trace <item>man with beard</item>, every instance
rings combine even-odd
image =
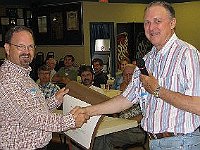
[[[102,94],[104,94],[104,91],[100,88],[93,85],[94,81],[94,74],[93,70],[91,66],[84,66],[86,65],[82,66],[79,68],[79,72],[81,79],[81,83],[86,86]]]
[[[69,113],[65,115],[56,114],[49,111],[61,105],[63,101],[63,96],[68,93],[69,90],[64,88],[60,90],[52,97],[47,101],[46,100],[38,86],[29,76],[31,69],[29,65],[33,59],[35,50],[35,45],[33,36],[33,32],[29,28],[22,26],[17,26],[12,28],[6,33],[4,46],[7,56],[4,62],[0,68],[0,127],[0,149],[26,149],[30,150],[35,149],[46,149],[47,145],[52,137],[52,132],[57,132],[64,131],[78,127],[81,127],[88,117],[84,115],[80,115],[76,116]]]

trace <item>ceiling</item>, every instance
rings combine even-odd
[[[0,4],[3,5],[20,5],[31,6],[33,4],[43,5],[48,4],[65,3],[77,2],[81,0],[78,0],[0,0]],[[148,3],[152,1],[153,0],[108,0],[110,4],[111,3]],[[166,0],[167,2],[174,3],[178,3],[192,1],[199,1],[197,0]],[[83,1],[88,1],[97,2],[100,0],[82,0]]]

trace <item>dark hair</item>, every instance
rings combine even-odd
[[[81,76],[81,75],[84,71],[88,71],[92,73],[93,74],[94,74],[93,69],[91,66],[83,65],[84,66],[80,66],[79,69],[79,76]]]
[[[40,66],[38,69],[38,73],[41,71],[51,71],[49,67],[50,66],[44,65]]]
[[[103,66],[103,61],[99,58],[95,58],[92,60],[92,64],[96,63],[94,62],[99,62],[100,66]]]
[[[67,55],[64,57],[64,61],[66,57],[68,57],[72,59],[72,63],[73,61],[74,63],[75,59],[73,55]]]
[[[161,6],[165,8],[169,13],[169,16],[170,14],[171,18],[175,18],[175,11],[173,7],[172,7],[170,3],[163,1],[154,1],[150,3],[146,6],[144,13],[145,12],[152,6]]]
[[[12,39],[14,33],[17,33],[22,31],[26,31],[30,33],[32,36],[34,40],[34,37],[33,32],[30,28],[23,26],[16,26],[11,28],[7,31],[7,32],[5,36],[5,43],[11,43],[11,39]]]

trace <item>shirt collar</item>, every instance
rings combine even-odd
[[[25,76],[29,76],[31,70],[32,70],[30,66],[27,68],[22,67],[6,59],[3,66],[2,67],[4,66],[9,68],[7,69],[9,69],[13,72],[19,73],[25,75]]]
[[[153,46],[153,50],[155,54],[156,53],[160,55],[163,55],[170,50],[169,47],[171,47],[175,40],[179,39],[178,38],[175,33],[170,37],[170,38],[167,43],[166,43],[162,49],[157,52],[157,50],[155,46]]]

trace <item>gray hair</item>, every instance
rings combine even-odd
[[[165,8],[168,12],[171,18],[175,18],[175,11],[173,7],[171,6],[172,5],[167,2],[163,1],[154,1],[150,3],[146,6],[146,7],[144,11],[146,13],[147,10],[152,6],[161,6]]]

